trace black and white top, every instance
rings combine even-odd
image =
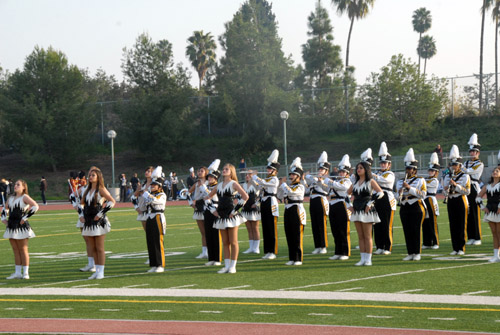
[[[35,237],[35,235],[27,219],[34,214],[38,210],[38,206],[29,207],[31,206],[25,203],[24,200],[25,194],[20,196],[12,196],[7,200],[7,204],[2,211],[1,218],[3,220],[7,220],[7,226],[3,238],[10,239],[23,239]],[[23,224],[21,224],[21,220],[25,220]]]
[[[474,159],[476,160],[467,160],[464,164],[465,173],[469,175],[471,180],[471,187],[474,187],[477,193],[481,192],[480,191],[480,186],[479,186],[484,167],[484,163],[480,160],[478,159]]]
[[[489,222],[496,222],[496,223],[500,222],[500,215],[496,213],[500,207],[500,183],[494,184],[496,185],[488,184],[486,187],[487,202],[486,206],[483,204],[480,205],[483,210],[486,207],[489,211],[489,213],[485,214],[482,221]]]
[[[323,183],[322,179],[308,174],[305,176],[305,180],[308,186],[310,193],[310,199],[321,198],[321,202],[323,205],[325,215],[329,215],[328,196],[328,192],[327,188]]]
[[[469,175],[461,171],[457,172],[459,173],[453,175],[447,174],[444,179],[443,184],[443,188],[447,194],[448,198],[455,198],[469,195],[470,193],[471,184]],[[450,182],[452,178],[457,184],[456,186],[450,186]]]
[[[146,213],[147,220],[152,220],[158,217],[162,225],[163,235],[165,235],[166,231],[166,220],[164,214],[167,199],[166,195],[163,191],[159,191],[152,193],[146,191],[141,195],[144,200],[147,208]]]
[[[352,194],[354,196],[353,205],[353,211],[351,215],[351,221],[357,222],[372,223],[377,223],[381,221],[373,205],[372,195],[373,193],[373,189],[370,181],[361,183],[358,181],[353,185]],[[370,210],[366,214],[365,210],[366,206],[370,206]]]
[[[284,193],[285,205],[285,211],[289,210],[296,205],[301,225],[306,225],[306,213],[303,204],[305,193],[305,186],[300,183],[295,183],[290,185],[283,183],[280,187]]]
[[[137,216],[137,221],[146,221],[147,219],[147,206],[144,198],[140,196],[138,197],[132,196],[131,199],[134,206],[134,208],[139,210],[139,212]],[[141,191],[150,192],[150,185],[147,185],[147,181],[146,180],[141,187]]]
[[[236,227],[247,221],[238,211],[244,204],[241,198],[236,207],[234,204],[235,199],[238,192],[234,189],[234,185],[235,181],[231,180],[225,185],[221,183],[217,185],[217,189],[218,205],[216,209],[212,210],[212,214],[216,210],[219,216],[216,219],[213,227],[217,229],[224,229],[229,228]]]
[[[188,201],[189,205],[195,205],[195,207],[193,215],[193,219],[198,220],[204,220],[204,216],[205,204],[204,198],[208,195],[210,191],[209,191],[207,186],[208,182],[206,181],[201,185],[196,183],[194,192],[192,194],[188,194]]]
[[[434,178],[427,178],[425,179],[427,191],[425,199],[429,199],[429,204],[430,202],[433,206],[434,212],[436,216],[439,216],[439,208],[438,203],[436,197],[437,191],[439,187],[439,181],[437,178],[433,177]]]
[[[279,215],[279,209],[277,197],[279,183],[279,179],[275,176],[271,176],[264,179],[259,178],[257,175],[253,175],[252,178],[254,183],[258,185],[262,189],[261,194],[261,202],[263,203],[270,199],[271,203],[271,207],[272,215],[278,217]]]
[[[401,205],[405,205],[407,204],[412,205],[417,202],[421,200],[423,202],[426,196],[427,192],[426,182],[423,177],[414,176],[407,179],[406,181],[410,188],[407,191],[406,189],[402,190],[404,180],[399,180],[397,184],[398,195],[402,191]]]
[[[261,215],[259,207],[260,195],[260,189],[252,183],[243,183],[243,188],[249,197],[242,209],[241,213],[244,218],[249,221],[257,221],[261,220]]]
[[[393,172],[389,170],[384,171],[379,171],[375,174],[373,174],[373,177],[378,184],[381,188],[383,192],[387,194],[391,208],[395,212],[397,204],[394,194],[393,189],[395,181],[395,176]]]
[[[108,233],[111,229],[111,225],[106,215],[106,214],[114,205],[114,203],[108,201],[98,193],[100,191],[90,190],[85,197],[82,210],[80,215],[85,220],[82,232],[82,236],[100,236]],[[93,220],[97,216],[99,220]]]

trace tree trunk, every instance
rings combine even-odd
[[[420,45],[422,36],[422,33],[420,33],[419,36],[419,40],[417,49],[418,59],[418,73],[420,76],[421,60],[419,49]]]
[[[424,71],[423,72],[424,80],[425,82],[426,67],[427,58],[424,58]]]
[[[344,80],[344,85],[345,103],[346,123],[346,127],[348,133],[349,131],[349,104],[348,85],[347,87],[348,82],[348,78],[349,56],[349,51],[351,35],[354,21],[354,17],[352,18],[351,19],[351,23],[349,31],[347,44],[346,51],[346,62]]]
[[[498,17],[496,17],[495,22],[495,109],[498,113],[498,33],[499,35],[498,28]]]
[[[482,13],[481,33],[480,42],[480,61],[479,82],[479,113],[482,114],[482,101],[483,73],[483,51],[484,29],[485,17],[486,1],[488,0],[483,0]]]

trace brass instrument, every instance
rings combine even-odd
[[[405,174],[405,178],[403,180],[402,186],[400,190],[399,189],[398,199],[398,203],[397,201],[398,206],[401,206],[402,198],[403,198],[404,188],[404,183],[406,183],[408,178],[408,174],[406,172]]]

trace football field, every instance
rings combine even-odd
[[[439,222],[440,250],[423,250],[421,261],[402,262],[406,250],[399,214],[395,215],[393,252],[390,256],[374,255],[372,267],[354,267],[359,258],[356,231],[351,223],[352,256],[348,261],[332,261],[334,246],[329,226],[329,246],[327,255],[311,255],[314,248],[310,224],[306,226],[304,240],[304,261],[302,266],[285,266],[288,256],[282,218],[278,222],[279,248],[278,259],[262,260],[262,255],[242,254],[248,247],[248,237],[244,225],[239,230],[240,252],[236,274],[216,274],[220,267],[204,266],[205,260],[194,259],[201,251],[200,233],[192,217],[192,209],[186,206],[171,206],[166,209],[167,233],[165,238],[166,268],[164,273],[148,273],[145,233],[132,208],[115,208],[108,213],[113,230],[107,235],[105,280],[87,280],[90,274],[78,271],[86,264],[85,244],[76,225],[77,216],[74,211],[40,211],[29,220],[37,236],[30,241],[30,280],[5,280],[14,271],[13,256],[8,240],[0,239],[0,309],[2,318],[45,318],[206,321],[358,326],[491,332],[498,332],[500,328],[500,264],[487,263],[492,254],[492,237],[487,223],[482,223],[483,241],[482,246],[467,246],[466,256],[450,256],[451,244],[446,209],[441,203]]]

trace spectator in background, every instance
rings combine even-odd
[[[438,156],[439,160],[439,164],[442,166],[443,154],[442,149],[440,145],[441,144],[437,144],[437,145],[433,152],[436,152]]]
[[[186,182],[187,184],[187,188],[190,189],[196,182],[196,178],[195,174],[194,169],[192,166],[189,170],[190,174],[187,178]]]
[[[246,163],[244,158],[241,158],[240,162],[238,166],[239,174],[240,172],[240,179],[244,181],[246,180],[246,174],[244,173],[246,170]]]
[[[0,181],[0,203],[3,207],[4,205],[3,200],[6,200],[7,196],[8,185],[8,181],[6,179],[2,178]]]
[[[121,174],[119,178],[120,184],[120,202],[125,202],[126,200],[127,182],[126,176],[125,174]]]
[[[45,205],[47,204],[46,200],[45,193],[47,190],[47,182],[44,176],[41,177],[40,186],[41,196],[43,204]]]
[[[138,178],[137,173],[134,173],[132,179],[131,177],[130,181],[132,188],[133,192],[135,192],[140,182],[140,180]]]
[[[173,201],[177,201],[177,190],[178,178],[175,171],[174,170],[171,174],[171,183],[172,199]]]
[[[330,176],[338,176],[339,174],[338,166],[337,168],[336,166],[332,168],[332,172],[331,170]]]

